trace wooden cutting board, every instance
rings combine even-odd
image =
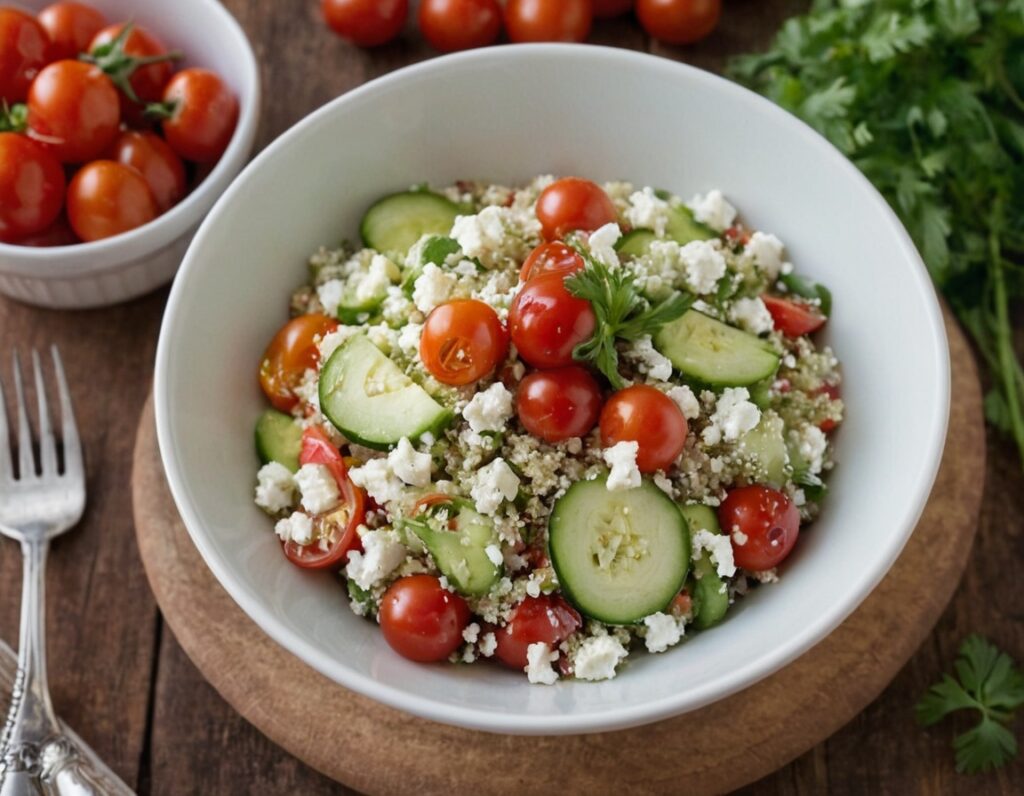
[[[791,665],[742,692],[692,713],[643,727],[606,734],[550,737],[501,736],[454,728],[407,715],[350,692],[316,672],[273,642],[240,610],[204,565],[177,513],[160,465],[151,399],[140,422],[134,457],[133,496],[138,543],[147,574],[163,614],[186,653],[223,697],[250,722],[284,749],[335,780],[368,794],[549,794],[553,792],[599,794],[720,793],[759,779],[826,739],[877,697],[930,632],[956,588],[971,549],[982,495],[985,449],[981,393],[973,358],[961,331],[947,315],[952,367],[952,406],[946,450],[935,487],[921,521],[897,562],[876,590],[838,629]]]

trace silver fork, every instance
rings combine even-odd
[[[96,759],[95,753],[76,738],[69,737],[55,715],[47,685],[45,643],[45,563],[50,540],[73,527],[81,518],[85,504],[85,477],[81,447],[61,359],[55,346],[52,351],[60,404],[63,469],[59,468],[57,444],[51,423],[44,379],[38,353],[32,352],[38,407],[38,463],[35,456],[19,361],[16,352],[12,363],[17,410],[17,475],[13,469],[2,381],[0,385],[0,533],[21,543],[24,560],[18,671],[7,720],[0,737],[0,796],[48,794],[131,794],[131,790]]]

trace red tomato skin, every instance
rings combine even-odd
[[[419,662],[443,661],[463,643],[462,633],[470,618],[470,610],[463,598],[443,588],[436,577],[426,574],[407,576],[399,579],[388,588],[382,599],[379,612],[380,626],[385,639],[394,650],[407,659]]]
[[[680,45],[694,43],[710,35],[717,26],[721,11],[721,0],[636,0],[636,14],[644,30],[653,37],[667,43]]]
[[[44,143],[63,163],[83,163],[100,157],[110,146],[117,136],[120,120],[118,93],[106,75],[97,67],[78,61],[64,60],[52,63],[43,69],[31,85],[28,97],[28,124],[32,135]]]
[[[607,448],[624,441],[638,442],[637,467],[643,474],[668,469],[684,450],[688,428],[687,420],[676,403],[662,392],[648,385],[635,385],[618,391],[610,397],[601,413],[600,422],[602,445]]]
[[[565,287],[563,276],[550,273],[533,279],[519,291],[510,308],[509,317],[509,329],[512,341],[522,359],[532,366],[540,368],[554,368],[574,364],[572,353],[575,346],[589,339],[594,333],[596,318],[590,303],[571,294]]]
[[[408,14],[408,0],[321,0],[321,9],[323,17],[331,29],[342,38],[360,47],[368,48],[382,45],[392,40],[401,32]]]
[[[773,319],[775,329],[790,337],[796,338],[816,331],[826,323],[826,317],[820,314],[811,306],[795,301],[765,294],[761,297]]]
[[[261,387],[271,404],[280,411],[288,413],[299,404],[299,400],[294,391],[307,369],[316,369],[320,355],[315,340],[337,329],[337,321],[325,315],[315,314],[304,314],[291,319],[279,329],[267,347],[260,362],[259,379]]]
[[[583,42],[590,32],[593,15],[592,0],[509,0],[505,7],[505,24],[509,38],[513,43],[536,42]]]
[[[6,100],[9,105],[24,101],[28,94],[29,86],[46,64],[53,60],[49,38],[43,26],[34,18],[18,9],[10,7],[0,7],[0,99]]]
[[[786,495],[778,491],[762,485],[752,485],[731,490],[718,509],[719,519],[723,532],[729,534],[732,541],[735,564],[749,571],[766,571],[780,564],[791,552],[798,539],[800,518],[799,511]],[[742,545],[737,542],[737,530],[746,536]]]
[[[507,356],[509,340],[508,333],[493,309],[483,302],[472,299],[455,299],[435,307],[427,317],[420,340],[420,356],[427,370],[442,383],[459,386],[475,382],[492,372]]]
[[[495,42],[501,31],[501,9],[496,0],[422,0],[419,10],[419,23],[421,31],[432,47],[443,52],[451,52],[486,46]]]
[[[593,12],[595,18],[613,18],[624,14],[632,9],[633,5],[633,0],[593,0]]]
[[[496,632],[497,644],[494,656],[505,665],[522,671],[526,666],[528,647],[534,643],[544,643],[553,649],[582,626],[582,619],[579,613],[560,597],[553,595],[543,595],[539,597],[526,597],[512,612],[507,625]]]
[[[181,158],[199,163],[211,163],[219,159],[230,143],[239,118],[239,104],[234,94],[217,74],[209,70],[197,68],[189,68],[175,74],[167,84],[163,94],[163,101],[174,106],[171,117],[161,122],[164,136],[171,147]]]
[[[80,242],[77,236],[72,229],[65,213],[61,212],[50,226],[38,233],[18,240],[18,245],[40,248],[75,245]]]
[[[559,179],[543,190],[536,203],[536,215],[541,224],[544,237],[548,240],[560,239],[570,232],[578,230],[590,232],[618,219],[614,205],[601,187],[591,181],[572,177]]]
[[[99,31],[105,27],[107,23],[102,13],[88,5],[70,0],[64,0],[49,6],[39,13],[37,19],[48,34],[52,47],[50,56],[53,60],[77,58],[82,52],[88,52],[90,43]]]
[[[524,262],[520,272],[520,281],[527,282],[536,277],[546,274],[559,274],[564,277],[572,274],[583,269],[586,265],[579,253],[560,241],[555,241],[542,244],[535,248],[528,256]]]
[[[595,426],[601,410],[601,391],[596,379],[585,369],[576,364],[562,368],[534,372],[521,381],[516,392],[516,410],[520,421],[530,433],[548,442],[557,442],[575,437],[583,437]]]
[[[44,146],[23,135],[14,133],[0,133],[0,242],[18,242],[47,230],[59,217],[64,202],[65,178],[61,164]]]
[[[145,180],[133,169],[112,161],[100,160],[89,163],[76,173],[69,186],[67,196],[67,210],[70,223],[75,232],[83,241],[90,242],[118,235],[146,224],[158,215],[156,204]]]
[[[163,139],[154,133],[126,130],[121,133],[111,149],[110,158],[134,169],[143,177],[153,194],[160,212],[165,212],[185,195],[186,185],[186,177],[184,165],[179,157]]]

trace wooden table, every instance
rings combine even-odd
[[[157,334],[166,290],[127,305],[103,311],[60,313],[31,309],[0,299],[0,348],[5,351],[58,344],[63,351],[83,433],[89,471],[89,505],[81,527],[57,541],[50,559],[48,612],[51,686],[58,711],[141,794],[322,794],[347,792],[274,746],[233,712],[200,676],[163,624],[144,577],[134,541],[129,489],[131,453],[137,421],[150,386]],[[1024,551],[1024,479],[1013,447],[995,436],[990,442],[985,505],[973,558],[954,599],[932,636],[873,706],[835,736],[786,767],[748,789],[749,793],[1007,793],[1024,791],[1024,764],[1019,761],[998,773],[971,778],[954,774],[951,748],[955,722],[924,732],[913,721],[912,704],[951,663],[962,637],[974,631],[985,635],[1024,661],[1024,583],[1013,563]],[[351,48],[330,35],[320,23],[316,1],[224,0],[252,39],[261,65],[265,101],[259,142],[264,145],[322,103],[376,76],[432,55],[411,28],[403,41],[369,53]],[[594,42],[650,51],[718,70],[729,54],[762,47],[783,18],[806,5],[798,0],[727,0],[722,26],[709,41],[688,49],[668,49],[651,42],[632,21],[598,24],[591,38]],[[21,560],[15,545],[0,543],[0,638],[17,641]]]

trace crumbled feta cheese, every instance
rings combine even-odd
[[[319,464],[304,464],[294,476],[295,482],[301,493],[301,506],[312,514],[321,514],[335,507],[341,499],[337,483],[333,476],[326,466]]]
[[[386,459],[370,459],[363,465],[349,470],[349,476],[353,483],[365,489],[371,498],[381,505],[400,499],[404,495],[405,487],[401,479],[397,477]]]
[[[317,288],[317,295],[325,314],[332,317],[337,315],[338,307],[343,300],[345,288],[345,283],[341,280],[335,278],[324,283]]]
[[[457,280],[455,276],[442,270],[433,263],[427,263],[414,284],[413,301],[417,309],[426,315],[437,306],[450,298],[457,284]]]
[[[637,441],[623,441],[602,450],[602,456],[611,469],[607,481],[607,490],[612,491],[626,490],[639,487],[641,483],[641,475],[636,463],[636,458],[639,448]]]
[[[403,437],[389,454],[387,458],[388,463],[395,475],[407,484],[420,487],[424,487],[430,484],[432,459],[428,453],[420,453],[415,450],[408,438]]]
[[[485,390],[477,393],[473,397],[463,410],[462,414],[474,432],[480,433],[486,431],[502,431],[513,413],[512,393],[508,391],[501,382],[495,382]]]
[[[363,332],[363,327],[343,325],[323,336],[318,345],[321,362],[326,362],[335,351],[344,343],[349,339]]]
[[[739,299],[733,304],[730,314],[732,320],[751,333],[758,335],[772,331],[774,324],[773,319],[764,302],[760,297]]]
[[[628,655],[627,651],[618,639],[610,635],[588,637],[584,640],[573,656],[573,668],[575,676],[580,679],[594,681],[614,678],[617,664]]]
[[[703,430],[702,438],[705,444],[714,445],[723,440],[733,441],[757,426],[760,421],[761,413],[757,406],[750,401],[748,389],[742,388],[726,388],[718,399],[715,411],[711,418],[711,424]]]
[[[465,257],[485,259],[493,252],[502,248],[506,234],[505,226],[503,222],[503,208],[495,206],[484,207],[477,215],[457,216],[450,234],[459,244]]]
[[[475,644],[478,640],[481,628],[479,624],[475,622],[472,622],[464,629],[462,635],[465,642],[469,644]]]
[[[664,613],[657,613],[644,618],[643,622],[647,629],[645,640],[645,644],[648,651],[654,653],[663,652],[680,641],[683,634],[679,622],[673,617]]]
[[[759,269],[772,281],[778,278],[783,262],[782,257],[784,249],[783,243],[773,234],[755,231],[744,248],[744,253],[753,263]]]
[[[287,518],[279,520],[275,526],[275,532],[282,542],[292,541],[300,545],[308,545],[312,542],[313,528],[312,518],[306,514],[296,511]]]
[[[656,196],[652,188],[646,187],[641,191],[637,191],[629,196],[629,206],[625,212],[625,217],[634,228],[644,228],[653,230],[658,237],[664,237],[669,219],[670,208],[667,202]]]
[[[559,678],[557,673],[551,665],[559,659],[559,651],[553,651],[546,643],[538,642],[529,645],[527,649],[527,656],[528,662],[525,668],[530,683],[551,685],[557,682]]]
[[[611,221],[590,234],[588,241],[591,255],[600,262],[611,268],[620,266],[619,260],[615,245],[621,236],[621,231],[617,223]]]
[[[364,277],[356,284],[354,296],[358,303],[368,302],[386,293],[388,287],[400,278],[400,273],[398,267],[386,257],[380,254],[375,254],[372,259],[368,270]]]
[[[737,570],[734,561],[732,543],[729,536],[721,534],[717,534],[705,529],[702,529],[693,534],[691,541],[692,547],[692,556],[694,560],[699,559],[703,551],[707,551],[712,561],[716,566],[717,573],[724,578],[733,576]]]
[[[415,323],[410,323],[400,328],[397,344],[399,349],[408,356],[412,357],[416,355],[419,349],[420,341],[423,329],[423,324]]]
[[[801,427],[799,434],[799,451],[801,456],[808,464],[809,472],[813,475],[820,473],[823,467],[823,460],[828,444],[826,435],[818,426],[807,424]]]
[[[732,226],[737,214],[736,210],[724,197],[719,189],[710,190],[706,195],[696,195],[687,205],[693,212],[696,220],[707,225],[718,232],[722,232]]]
[[[404,324],[415,307],[400,286],[391,285],[387,288],[386,295],[381,306],[381,313],[384,320],[392,325],[397,326]]]
[[[668,397],[672,399],[678,406],[687,420],[696,419],[700,414],[700,403],[688,385],[679,385],[671,388],[667,393]]]
[[[645,335],[634,341],[626,351],[626,355],[637,364],[639,371],[658,381],[668,381],[672,374],[672,362],[653,347],[651,335]]]
[[[488,559],[493,563],[495,567],[503,567],[504,563],[504,557],[499,546],[492,544],[486,546],[484,552]]]
[[[470,493],[480,513],[493,516],[504,500],[513,500],[517,495],[520,483],[520,479],[508,465],[503,458],[498,458],[478,471],[473,479],[473,483]]]
[[[697,294],[703,295],[713,292],[717,283],[726,274],[726,262],[716,242],[697,240],[688,243],[680,249],[680,260],[685,268],[687,285]]]
[[[655,485],[670,497],[674,499],[676,496],[678,491],[672,481],[661,472],[657,472],[652,476]]]
[[[293,475],[286,467],[279,463],[272,461],[260,468],[257,474],[257,484],[255,492],[255,502],[261,508],[271,513],[277,513],[291,507],[294,502],[296,486]]]
[[[394,530],[371,530],[362,535],[361,540],[364,552],[354,551],[349,552],[349,560],[345,570],[346,576],[364,590],[369,590],[386,578],[406,559],[407,551]]]
[[[493,656],[497,646],[496,634],[492,632],[486,632],[480,640],[478,646],[480,654],[484,657],[489,657]]]

